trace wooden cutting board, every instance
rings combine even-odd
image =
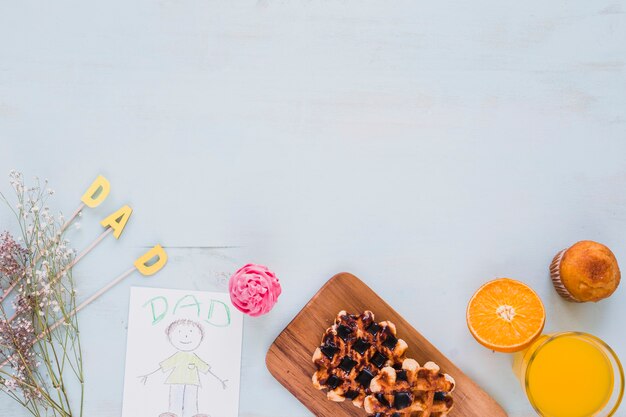
[[[325,330],[331,326],[337,313],[342,310],[356,314],[368,309],[374,312],[377,321],[389,320],[396,324],[398,337],[404,339],[409,345],[407,356],[415,359],[422,364],[430,359],[439,365],[443,371],[453,376],[456,381],[456,388],[453,394],[455,405],[449,417],[507,417],[506,412],[484,391],[429,342],[372,290],[356,277],[348,273],[340,273],[329,280],[280,334],[269,349],[266,358],[266,364],[271,374],[318,417],[365,417],[365,411],[354,406],[351,402],[337,403],[327,400],[325,393],[314,388],[311,382],[311,377],[315,369],[311,356],[318,345]]]

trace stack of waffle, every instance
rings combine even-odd
[[[320,346],[314,351],[313,360],[318,369],[312,376],[313,385],[318,389],[327,391],[328,399],[338,402],[349,400],[357,407],[362,408],[373,417],[445,417],[454,403],[449,393],[454,389],[454,379],[448,375],[441,373],[439,367],[430,361],[422,367],[414,360],[405,358],[407,344],[397,337],[395,325],[387,321],[376,323],[373,312],[367,311],[359,315],[351,315],[342,310],[337,316],[333,325],[325,332]]]

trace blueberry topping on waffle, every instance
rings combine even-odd
[[[381,330],[381,326],[376,323],[373,323],[366,329],[370,334],[375,335]]]
[[[391,334],[389,334],[383,343],[383,346],[387,347],[389,349],[394,349],[397,343],[398,343],[398,339],[394,336]]]
[[[399,392],[395,392],[394,397],[394,407],[399,410],[401,410],[408,407],[412,402],[412,394],[408,392],[405,392],[401,391]]]
[[[343,325],[339,325],[337,328],[337,335],[346,342],[350,337],[352,335],[353,331],[350,327]]]
[[[345,397],[350,400],[352,400],[356,398],[359,394],[359,391],[353,390],[349,390],[345,393]]]
[[[434,400],[437,401],[444,401],[446,396],[446,393],[439,391],[440,392],[435,392],[434,396]]]
[[[335,375],[331,375],[326,381],[326,384],[329,388],[334,389],[341,384],[341,380],[336,376]]]
[[[339,366],[344,372],[348,373],[353,369],[356,364],[357,366],[357,362],[353,360],[349,357],[345,356],[340,363]]]
[[[330,345],[325,345],[320,348],[322,353],[329,359],[332,360],[335,354],[338,350],[338,348],[334,346]]]
[[[359,374],[355,380],[365,388],[369,387],[370,381],[374,378],[374,374],[368,368],[364,368]]]
[[[387,417],[392,416],[396,413],[403,416],[424,417],[422,416],[439,417],[446,416],[452,407],[453,401],[449,393],[454,389],[455,382],[453,378],[446,374],[441,373],[439,367],[432,362],[427,362],[422,368],[414,359],[405,359],[402,363],[402,369],[399,370],[392,366],[384,367],[371,382],[369,388],[372,393],[364,399],[364,408],[372,417],[381,414]]]
[[[368,350],[371,345],[372,344],[368,343],[365,339],[358,339],[354,344],[353,346],[353,350],[357,352],[361,355],[362,355]]]
[[[372,364],[373,364],[379,369],[383,367],[387,361],[387,357],[386,357],[382,354],[380,352],[376,351],[370,360]]]
[[[405,341],[397,337],[395,325],[390,321],[375,322],[373,312],[367,311],[355,316],[342,310],[337,316],[332,326],[323,334],[321,343],[312,356],[316,369],[311,380],[317,389],[324,391],[329,400],[339,402],[348,400],[358,407],[363,407],[370,417],[445,417],[452,407],[453,401],[450,393],[454,388],[454,380],[449,375],[441,373],[439,367],[430,361],[421,367],[415,360],[404,357],[408,347]]]

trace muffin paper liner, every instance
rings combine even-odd
[[[560,273],[560,269],[561,261],[564,255],[568,248],[566,248],[557,253],[554,258],[550,266],[550,275],[555,289],[560,296],[566,300],[572,302],[580,303],[583,302],[574,298],[567,289],[563,283],[561,279]]]

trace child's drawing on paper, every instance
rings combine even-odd
[[[231,311],[227,294],[217,293],[146,288],[132,288],[131,295],[123,411],[121,417],[236,417],[238,413],[238,398],[241,344],[242,316],[236,310]]]
[[[159,371],[170,374],[165,382],[169,387],[169,407],[168,412],[163,413],[158,417],[211,417],[206,414],[199,414],[198,409],[198,394],[201,387],[200,373],[205,374],[209,373],[219,381],[225,390],[227,380],[223,380],[213,373],[210,365],[193,352],[198,349],[204,338],[204,330],[199,323],[186,319],[180,319],[171,323],[166,329],[166,335],[170,343],[178,351],[160,363],[159,368],[149,374],[141,376],[141,381],[146,384],[149,376]]]

